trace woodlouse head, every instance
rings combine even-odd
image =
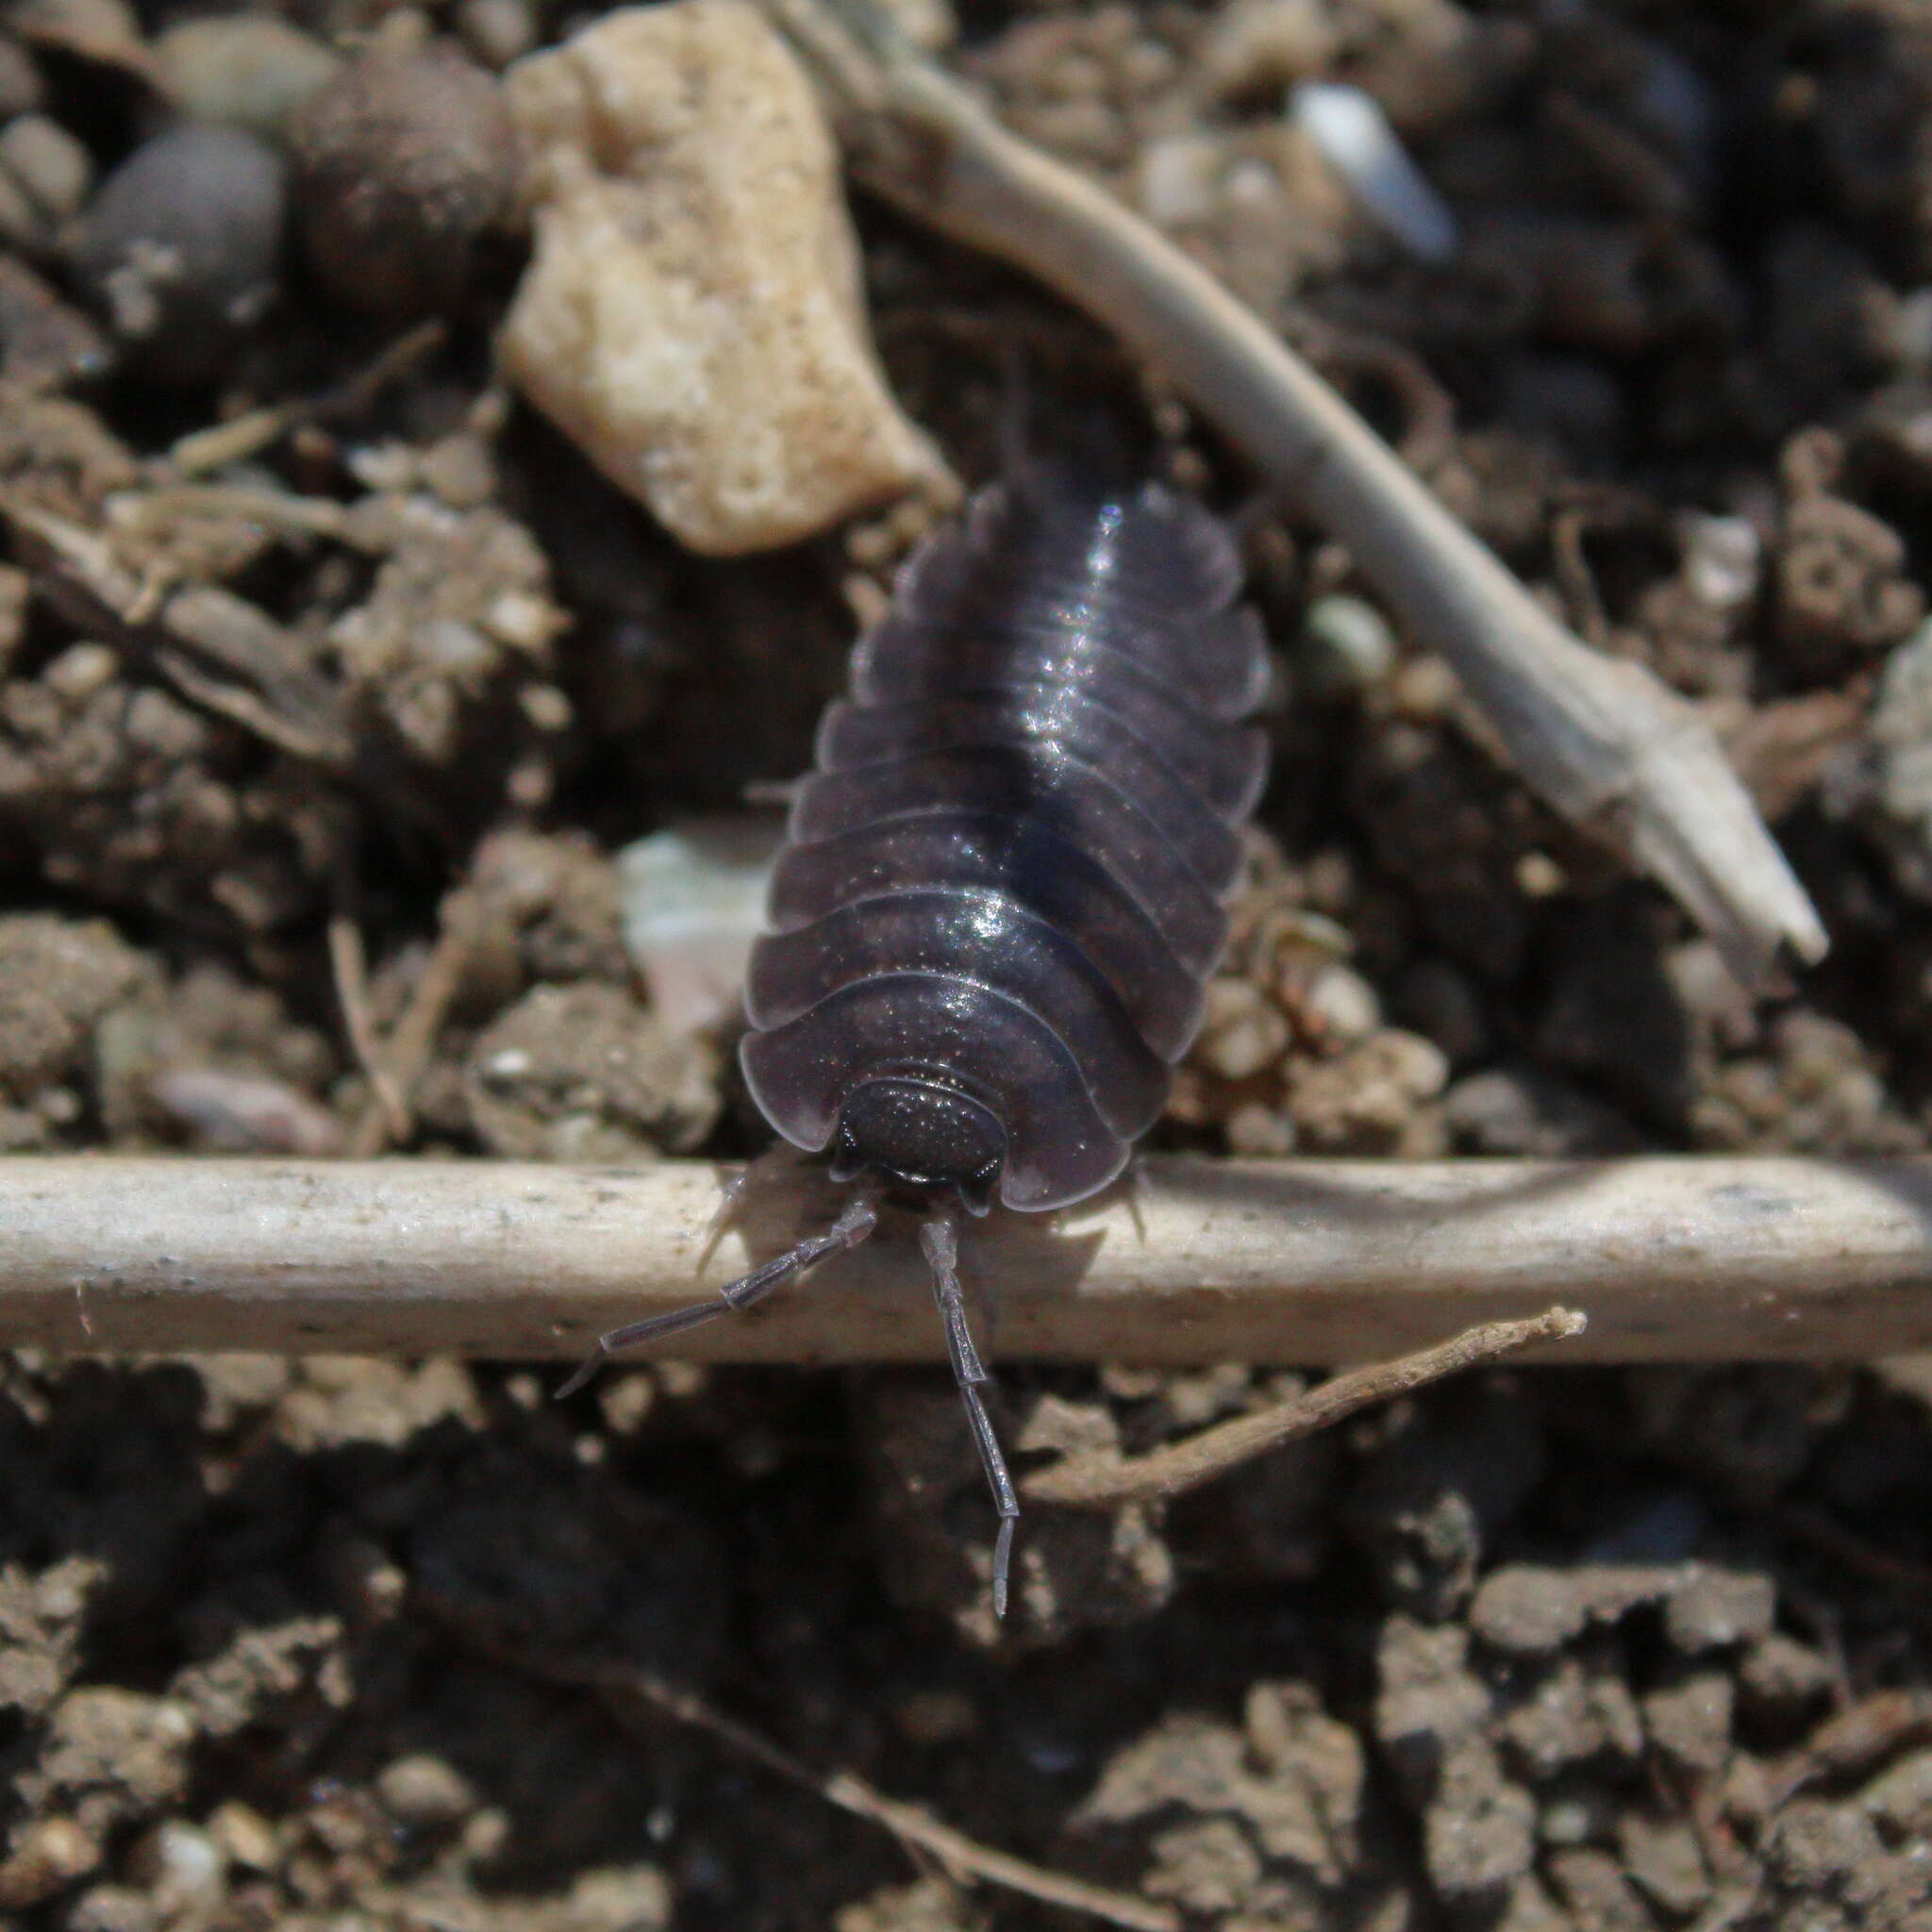
[[[997,1116],[986,1106],[941,1080],[913,1074],[874,1077],[856,1086],[843,1102],[833,1143],[832,1176],[841,1181],[874,1174],[888,1185],[925,1195],[952,1191],[970,1213],[982,1216],[989,1210],[1007,1154],[1007,1131]]]

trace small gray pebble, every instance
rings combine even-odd
[[[1741,1690],[1761,1721],[1794,1724],[1830,1693],[1835,1680],[1832,1665],[1824,1654],[1782,1633],[1773,1632],[1755,1644],[1744,1657],[1740,1674]]]
[[[1865,1814],[1898,1840],[1932,1840],[1932,1750],[1922,1750],[1898,1760],[1858,1792],[1857,1803]]]
[[[539,25],[528,0],[461,0],[456,18],[457,28],[467,47],[484,65],[500,72],[536,46]]]
[[[42,223],[29,196],[9,175],[0,170],[0,245],[26,252],[34,251],[43,241]]]
[[[142,371],[158,380],[190,386],[218,374],[240,336],[262,312],[274,294],[285,210],[282,163],[271,149],[238,130],[183,125],[148,142],[110,175],[79,225],[72,254],[76,283],[100,308]]]
[[[93,161],[86,146],[58,124],[42,114],[31,113],[18,116],[0,130],[0,164],[25,193],[42,218],[50,224],[65,221],[80,211],[93,181]]]
[[[15,40],[0,35],[0,122],[40,108],[44,96],[44,88],[31,56]]]
[[[185,115],[196,121],[239,128],[271,142],[280,141],[295,109],[340,71],[341,58],[323,42],[282,21],[259,15],[193,19],[169,28],[155,43],[155,59],[165,92]]]
[[[1764,1637],[1773,1628],[1776,1607],[1775,1585],[1769,1574],[1700,1567],[1665,1606],[1666,1635],[1673,1647],[1688,1656],[1722,1649]]]
[[[1537,1808],[1533,1797],[1520,1786],[1504,1778],[1488,1745],[1471,1742],[1453,1755],[1444,1767],[1438,1793],[1424,1814],[1424,1857],[1429,1878],[1439,1898],[1457,1916],[1492,1917],[1518,1880],[1529,1871],[1534,1857]]]
[[[92,320],[60,299],[43,280],[21,261],[0,254],[0,379],[30,391],[57,388],[68,382],[105,375],[112,365],[112,350]],[[7,650],[0,645],[0,677],[4,677]]]
[[[1641,1141],[1635,1128],[1610,1108],[1537,1068],[1496,1068],[1467,1075],[1448,1091],[1444,1117],[1459,1143],[1477,1153],[1558,1158],[1635,1151]]]
[[[376,1778],[377,1795],[399,1823],[424,1830],[445,1829],[459,1824],[477,1808],[477,1796],[468,1781],[443,1759],[427,1754],[414,1754],[392,1761]]]

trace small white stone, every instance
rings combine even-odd
[[[1760,579],[1761,545],[1757,527],[1744,517],[1693,514],[1686,519],[1682,530],[1685,575],[1694,595],[1710,608],[1726,611],[1741,608],[1756,596]]]
[[[77,708],[114,681],[119,670],[119,658],[113,649],[103,642],[87,641],[70,646],[49,664],[42,673],[42,682],[67,704]]]
[[[747,0],[677,0],[606,14],[563,45],[519,60],[506,75],[507,98],[527,155],[537,246],[502,333],[504,366],[522,391],[691,549],[734,556],[796,541],[918,487],[948,493],[951,481],[936,450],[896,408],[874,358],[862,308],[857,245],[841,191],[836,150],[808,78],[782,40]]]
[[[1322,692],[1365,691],[1381,683],[1390,675],[1397,655],[1397,641],[1389,622],[1376,608],[1357,596],[1330,593],[1312,600],[1305,614],[1303,641],[1312,683]]]
[[[457,29],[473,54],[486,66],[499,72],[529,52],[536,43],[540,27],[527,0],[461,0],[456,14]]]
[[[752,944],[762,928],[772,864],[782,836],[782,821],[775,815],[700,820],[639,840],[617,856],[625,948],[643,977],[654,1007],[678,1033],[714,1025],[738,1008]]]
[[[1344,84],[1305,82],[1292,90],[1290,115],[1348,185],[1366,213],[1420,259],[1443,262],[1455,255],[1459,241],[1453,214],[1405,148],[1375,100],[1360,88]]]
[[[1382,1025],[1382,1009],[1375,990],[1362,975],[1341,963],[1332,962],[1318,969],[1299,1000],[1304,1012],[1319,1023],[1328,1041],[1339,1045],[1352,1045],[1376,1033]]]
[[[1208,221],[1216,209],[1227,159],[1224,141],[1217,135],[1195,132],[1160,137],[1147,142],[1138,158],[1137,199],[1147,219],[1162,229]]]
[[[44,219],[58,222],[75,215],[87,198],[93,180],[92,158],[87,147],[58,124],[43,114],[31,113],[19,116],[0,131],[0,164],[27,194]]]
[[[1201,1039],[1195,1050],[1197,1061],[1219,1078],[1233,1082],[1246,1079],[1279,1060],[1289,1045],[1290,1028],[1286,1018],[1251,981],[1225,975],[1210,981],[1207,991]]]
[[[222,1893],[227,1859],[211,1833],[181,1819],[162,1820],[134,1849],[129,1864],[145,1885],[163,1892],[176,1906],[216,1898]]]

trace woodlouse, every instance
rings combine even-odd
[[[838,1222],[698,1305],[609,1332],[561,1393],[576,1389],[606,1355],[749,1306],[788,1278],[874,1231],[876,1195],[910,1196],[931,1215],[921,1234],[952,1362],[1001,1521],[993,1565],[993,1605],[1003,1613],[1017,1500],[980,1392],[989,1379],[972,1341],[959,1285],[953,1208],[1045,1211],[1072,1205],[1113,1181],[1161,1108],[1224,944],[1244,821],[1265,782],[1265,738],[1248,723],[1268,676],[1259,623],[1238,600],[1242,572],[1231,536],[1204,508],[1152,482],[1128,492],[1081,488],[1038,465],[1022,464],[916,552],[901,574],[892,607],[855,647],[848,696],[829,707],[818,733],[815,771],[798,790],[748,977],[742,1066],[759,1108],[786,1141],[831,1156],[832,1175],[856,1187]]]

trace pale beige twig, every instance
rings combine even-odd
[[[117,502],[117,513],[128,525],[161,526],[182,515],[217,515],[256,523],[279,535],[348,541],[355,528],[345,507],[330,498],[304,495],[284,489],[236,484],[182,482],[124,494]]]
[[[155,665],[183,698],[216,716],[224,718],[299,761],[333,770],[339,762],[336,746],[330,738],[283,715],[254,691],[241,684],[207,674],[183,651],[159,646],[152,653]]]
[[[1124,1458],[1116,1453],[1074,1455],[1028,1475],[1019,1487],[1028,1501],[1088,1508],[1109,1508],[1187,1493],[1282,1443],[1318,1432],[1367,1407],[1394,1398],[1472,1367],[1491,1362],[1537,1342],[1566,1339],[1584,1332],[1588,1319],[1582,1313],[1557,1307],[1531,1319],[1480,1324],[1433,1347],[1339,1374],[1310,1391],[1250,1414],[1242,1415],[1145,1454]]]
[[[333,908],[326,925],[326,941],[335,991],[351,1053],[367,1081],[375,1103],[382,1110],[389,1133],[397,1140],[408,1138],[410,1118],[396,1078],[385,1059],[370,1010],[365,953],[360,928],[345,899]]]
[[[1609,840],[1679,898],[1743,975],[1761,975],[1787,947],[1807,961],[1827,950],[1824,927],[1701,715],[1640,666],[1595,654],[1551,615],[1278,335],[1158,232],[1089,180],[1006,130],[971,95],[913,49],[874,0],[761,0],[819,80],[859,179],[897,206],[960,240],[1021,266],[1115,330],[1346,549],[1418,640],[1448,659],[1531,787],[1566,818]]]
[[[1588,1333],[1554,1345],[1566,1361],[1803,1359],[1853,1361],[1932,1347],[1932,1159],[1658,1158],[1589,1162],[1148,1159],[1137,1202],[1144,1241],[1120,1194],[1060,1218],[997,1213],[974,1226],[961,1253],[965,1281],[999,1291],[998,1358],[1197,1364],[1229,1360],[1307,1366],[1399,1356],[1474,1323],[1522,1320],[1558,1303],[1589,1314]],[[727,1171],[702,1161],[658,1161],[628,1169],[448,1159],[355,1161],[102,1156],[0,1159],[0,1345],[114,1352],[214,1350],[580,1358],[597,1333],[690,1304],[835,1219],[841,1200],[819,1167],[804,1166],[750,1191],[714,1257],[697,1266]],[[874,1241],[751,1311],[679,1336],[675,1352],[695,1359],[790,1362],[943,1359],[910,1218],[891,1216]],[[75,1319],[75,1284],[85,1285],[92,1335]]]

